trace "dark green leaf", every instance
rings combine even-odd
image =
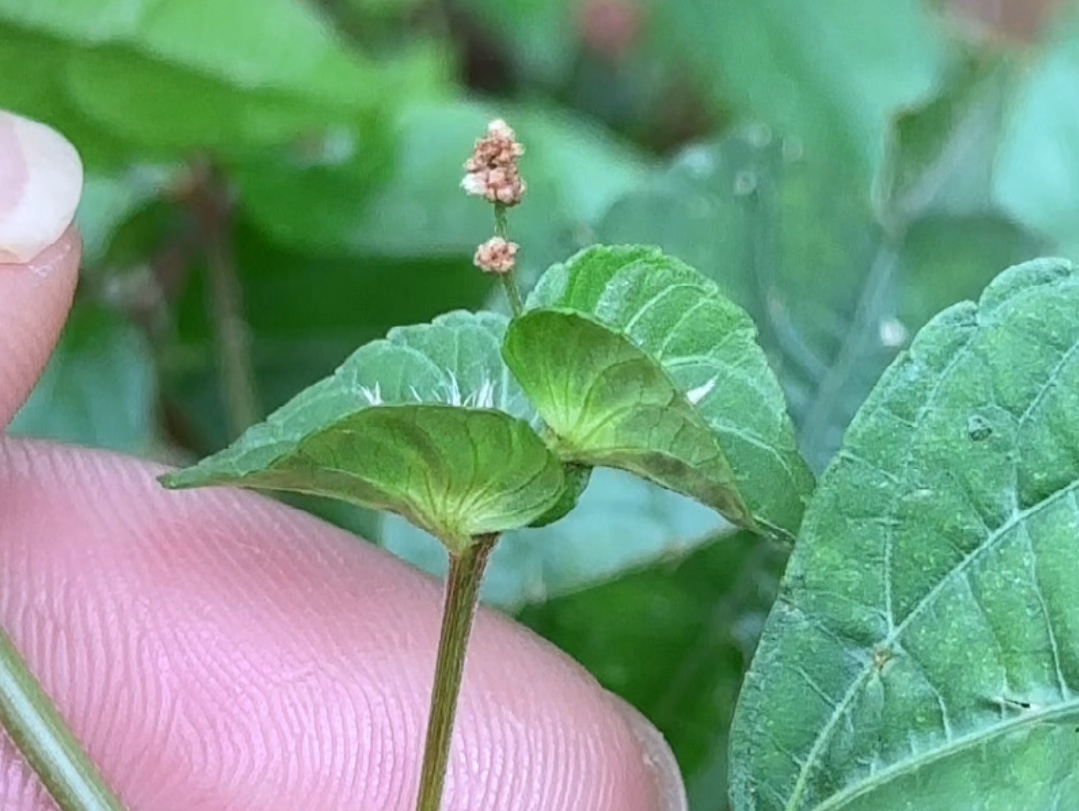
[[[769,608],[774,600],[785,555],[776,545],[762,543],[749,532],[720,537],[681,559],[674,558],[586,590],[523,609],[518,618],[571,655],[588,669],[603,685],[634,704],[663,732],[678,760],[686,782],[691,808],[706,811],[726,809],[727,763],[727,735],[738,692]]]
[[[551,508],[563,493],[562,466],[527,423],[528,406],[499,358],[498,349],[506,321],[495,314],[455,312],[437,318],[432,324],[395,328],[386,338],[358,349],[332,376],[304,391],[260,424],[250,428],[235,444],[191,468],[168,475],[163,481],[171,488],[227,484],[336,497],[362,506],[395,511],[442,540],[450,549],[461,550],[474,536],[525,526]]]
[[[58,346],[30,397],[16,415],[8,430],[13,433],[138,454],[149,452],[155,442],[156,375],[150,350],[144,338],[138,330],[115,314],[90,305],[80,304],[74,308],[66,324]]]
[[[755,340],[755,328],[746,314],[723,297],[715,285],[688,266],[653,249],[636,247],[595,247],[549,269],[529,299],[527,313],[510,324],[503,351],[508,364],[555,436],[557,451],[567,460],[628,470],[717,509],[731,521],[790,540],[798,530],[804,502],[812,488],[812,477],[797,451],[782,392]]]
[[[908,351],[886,373],[852,424],[840,453],[819,483],[743,691],[732,730],[732,800],[737,811],[997,808],[1027,811],[1078,806],[1079,712],[1079,581],[1073,575],[1079,540],[1079,424],[1073,398],[1079,383],[1079,273],[1063,260],[1040,260],[1008,270],[988,287],[978,305],[963,303],[943,312],[921,331]]]

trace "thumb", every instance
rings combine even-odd
[[[75,288],[80,252],[80,240],[71,225],[82,187],[82,165],[73,146],[49,127],[0,110],[0,427],[6,425],[29,393],[54,346],[69,309]]]

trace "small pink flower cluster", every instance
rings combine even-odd
[[[514,267],[516,255],[519,249],[519,244],[505,240],[501,237],[495,236],[483,243],[478,247],[474,257],[474,264],[485,272],[498,273],[509,273]]]
[[[503,120],[497,119],[489,123],[486,136],[476,141],[471,157],[464,164],[467,173],[460,184],[469,195],[478,196],[500,207],[509,207],[519,204],[526,189],[516,161],[524,154],[524,147],[517,140],[514,132]],[[513,270],[519,245],[496,235],[479,246],[474,257],[474,264],[485,272],[505,274]],[[497,216],[504,227],[504,221],[499,207]]]
[[[469,195],[481,196],[489,202],[512,207],[520,202],[526,189],[526,185],[520,175],[516,160],[524,154],[524,148],[516,139],[514,132],[502,119],[496,119],[488,125],[487,135],[476,142],[472,155],[464,164],[467,173],[460,184]]]

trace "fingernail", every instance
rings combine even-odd
[[[81,161],[75,148],[61,135],[46,125],[0,110],[0,263],[27,263],[57,241],[72,222],[82,189],[83,173]]]
[[[652,777],[656,788],[656,811],[687,811],[688,803],[680,770],[673,754],[662,734],[635,708],[620,697],[610,694],[614,704],[641,745],[645,766]]]

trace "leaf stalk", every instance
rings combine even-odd
[[[416,811],[439,811],[447,772],[453,727],[464,668],[467,646],[478,601],[479,589],[488,558],[499,536],[495,534],[480,535],[461,553],[450,553],[449,568],[445,590],[442,620],[429,715],[416,807]]]
[[[27,666],[9,636],[0,628],[0,723],[61,811],[124,811],[124,806],[109,789],[101,776]]]

